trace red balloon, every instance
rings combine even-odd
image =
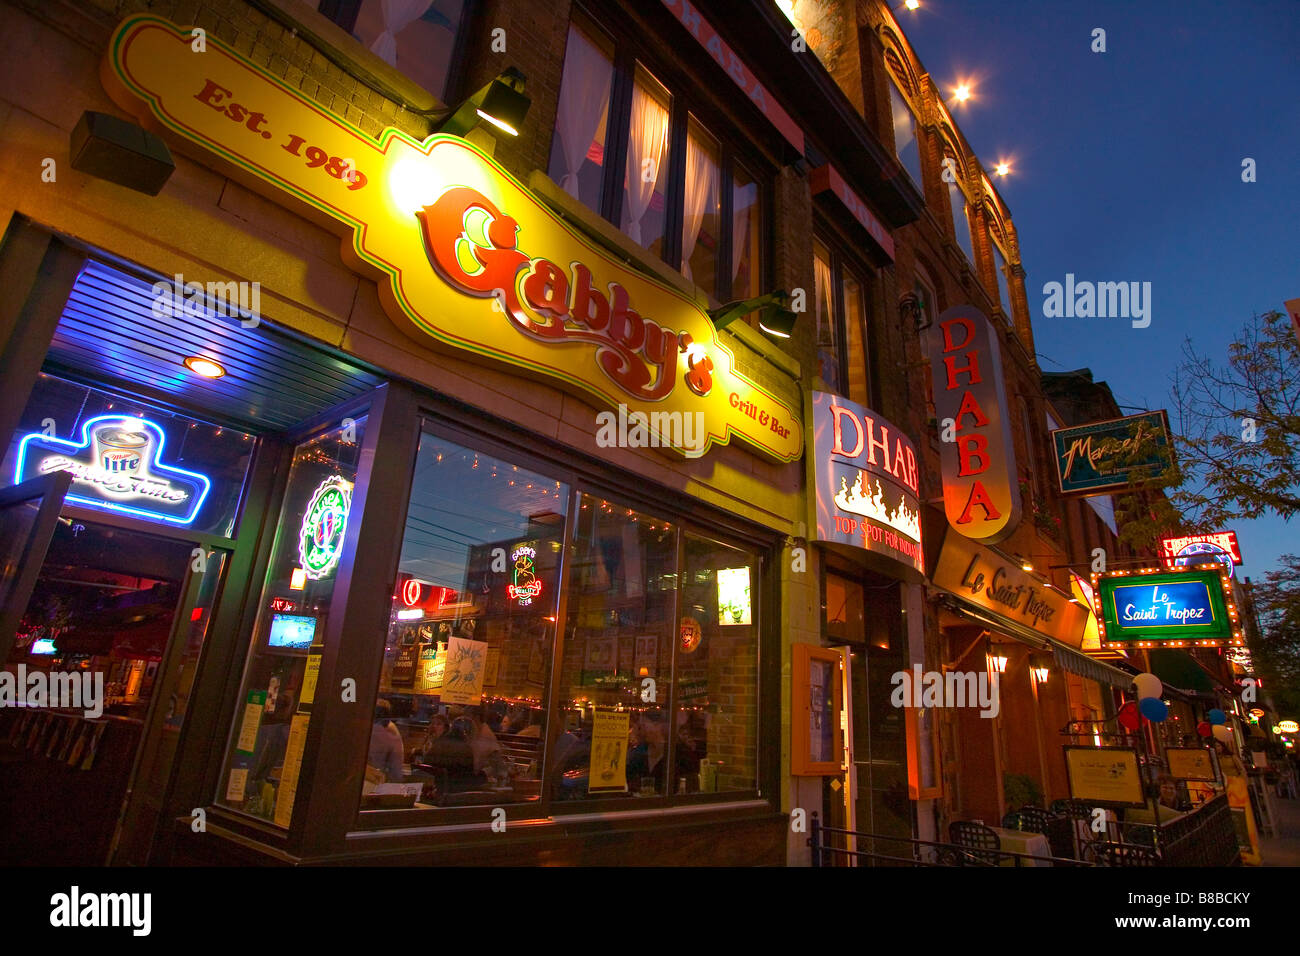
[[[1203,721],[1197,724],[1197,735],[1208,738],[1212,735],[1212,726],[1209,722]]]
[[[1138,704],[1130,701],[1122,705],[1117,714],[1118,720],[1121,725],[1128,730],[1134,731],[1140,726],[1141,716]]]

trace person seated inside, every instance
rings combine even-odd
[[[387,699],[379,699],[376,704],[367,762],[368,766],[367,778],[376,783],[393,782],[403,782],[403,756],[404,748],[402,738],[396,726],[391,722],[392,707]],[[383,780],[375,779],[382,774]]]

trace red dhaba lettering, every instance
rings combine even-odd
[[[418,213],[429,257],[440,278],[464,294],[481,298],[499,297],[502,310],[518,331],[537,340],[556,342],[588,342],[597,345],[597,363],[607,377],[630,396],[650,401],[666,398],[676,385],[679,357],[685,367],[684,380],[694,395],[707,396],[712,386],[713,361],[693,348],[690,334],[673,332],[634,310],[627,289],[613,281],[601,292],[590,269],[575,259],[567,269],[543,257],[533,258],[519,248],[519,224],[484,195],[471,187],[458,186],[447,190],[435,202]]]
[[[951,417],[953,452],[945,454],[945,492],[950,520],[960,531],[970,527],[974,537],[987,537],[974,530],[1002,522],[990,535],[1010,526],[1019,507],[1009,480],[1012,466],[1004,476],[994,466],[1008,450],[1002,445],[1007,439],[998,408],[987,409],[981,402],[1000,402],[1001,385],[995,357],[987,353],[995,345],[978,329],[977,322],[989,323],[979,312],[966,306],[947,311],[936,323],[934,378],[943,391],[940,408],[955,410]],[[990,479],[997,496],[988,490]]]
[[[887,472],[904,485],[915,495],[919,493],[915,453],[910,443],[895,435],[891,453],[890,426],[866,415],[860,418],[851,409],[833,404],[830,408],[832,416],[833,454],[850,460],[857,459],[865,452],[868,465]]]

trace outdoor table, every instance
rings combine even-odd
[[[1048,840],[1044,834],[997,827],[990,827],[998,835],[1001,849],[1004,851],[1041,857],[1048,857],[1052,855]],[[999,865],[1008,866],[1053,866],[1049,860],[1004,858]]]

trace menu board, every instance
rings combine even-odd
[[[1171,777],[1187,780],[1215,781],[1219,778],[1211,751],[1207,748],[1172,748],[1166,748],[1165,755],[1168,763],[1169,773]]]
[[[1068,747],[1064,747],[1071,797],[1095,806],[1112,807],[1147,807],[1136,751],[1117,747]]]

